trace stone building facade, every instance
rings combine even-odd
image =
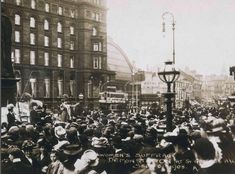
[[[2,7],[12,22],[12,60],[14,63],[15,76],[21,80],[17,84],[17,95],[19,100],[24,92],[28,92],[36,99],[42,100],[47,103],[57,103],[61,98],[63,94],[69,94],[71,101],[79,101],[78,96],[82,94],[83,98],[86,103],[98,103],[98,87],[116,73],[107,70],[107,44],[106,21],[106,4],[105,0],[2,0]]]

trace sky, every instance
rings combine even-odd
[[[146,70],[158,66],[163,67],[165,60],[172,60],[172,47],[173,39],[172,24],[173,18],[169,15],[164,15],[164,19],[166,32],[162,33],[162,26],[163,20],[162,15],[165,11],[173,14],[175,22],[175,57],[176,67],[183,69],[187,67],[203,75],[216,74],[229,74],[229,66],[235,66],[235,0],[107,0],[107,5],[108,9],[107,16],[107,33],[123,50],[131,61],[134,61],[136,66]]]

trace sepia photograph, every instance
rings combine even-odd
[[[2,174],[235,174],[235,8],[235,0],[1,0],[1,103],[1,163],[0,168]]]

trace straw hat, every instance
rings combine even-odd
[[[62,126],[59,126],[55,127],[55,131],[54,129],[55,133],[55,136],[59,139],[67,138],[66,137],[66,131]]]
[[[89,166],[97,166],[99,162],[98,155],[94,150],[88,149],[90,150],[86,150],[83,154],[81,158],[81,160],[84,160],[88,162],[89,164]]]
[[[98,137],[94,137],[93,136],[91,145],[94,147],[98,148],[107,147],[109,145],[108,140],[108,139],[104,137],[96,138]]]
[[[81,146],[77,144],[67,144],[62,147],[63,153],[67,155],[72,156],[79,154],[82,150]]]

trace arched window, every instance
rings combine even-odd
[[[30,43],[31,45],[35,45],[35,34],[34,33],[30,33]]]
[[[62,7],[58,7],[58,14],[61,15],[63,14],[63,8]]]
[[[20,49],[15,49],[15,63],[20,63],[20,59],[21,55]]]
[[[36,8],[36,4],[35,0],[31,0],[31,8],[34,9]]]
[[[16,82],[17,91],[17,95],[18,97],[21,96],[22,91],[21,93],[22,89],[22,84],[20,78],[21,80],[21,75],[20,71],[17,70],[15,73],[16,79],[18,79],[20,80]]]
[[[62,39],[61,38],[57,38],[57,46],[58,48],[62,48]]]
[[[70,87],[70,95],[74,97],[75,91],[75,80],[74,79],[70,79],[70,83],[69,81]]]
[[[36,59],[35,56],[35,51],[30,51],[30,63],[31,65],[35,65],[36,60],[34,59]]]
[[[62,67],[62,56],[63,55],[59,54],[57,56],[57,61],[58,65],[57,63],[58,67]]]
[[[47,47],[49,46],[49,37],[48,36],[44,36],[44,46]]]
[[[63,80],[62,79],[58,79],[57,81],[58,85],[58,95],[60,98],[63,94]]]
[[[74,26],[70,26],[70,34],[73,35],[74,35]]]
[[[30,17],[30,28],[35,28],[35,18],[34,17]]]
[[[44,79],[45,87],[45,98],[49,98],[50,96],[50,80],[51,79],[48,78]]]
[[[21,0],[16,0],[16,4],[18,7],[21,3]]]
[[[15,25],[20,25],[21,23],[21,18],[19,14],[15,14]]]
[[[45,66],[49,66],[49,53],[48,52],[44,52],[44,64]]]
[[[44,22],[44,30],[49,30],[49,23],[47,19],[45,19]]]
[[[62,25],[59,21],[57,24],[57,32],[60,32],[61,34],[62,30]]]
[[[74,68],[74,56],[70,56],[70,68]]]
[[[20,41],[20,31],[15,31],[15,42],[19,43]]]
[[[92,36],[97,36],[97,29],[94,27],[93,26],[92,32]]]
[[[49,9],[49,4],[47,3],[45,3],[45,11],[48,12],[49,12],[50,8]]]
[[[30,77],[30,83],[31,91],[31,95],[34,97],[36,97],[36,91],[37,93],[36,89],[37,85],[36,87],[36,80],[37,82],[36,78],[32,77],[31,79]]]

